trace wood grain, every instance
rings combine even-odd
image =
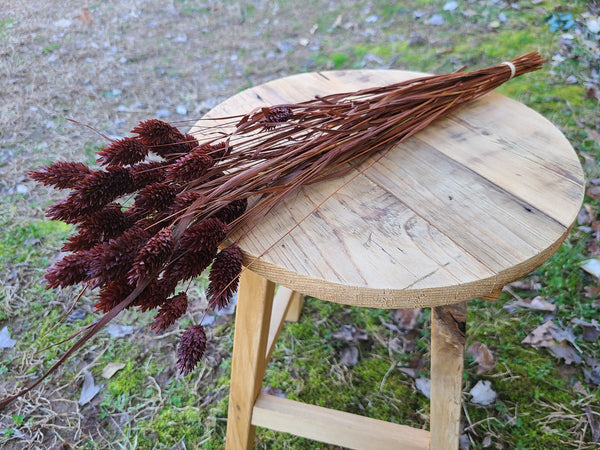
[[[456,304],[432,308],[431,325],[431,396],[430,410],[431,450],[459,449],[459,434],[462,400],[462,372],[463,374],[467,302],[462,302]]]
[[[265,358],[274,293],[275,285],[266,279],[250,271],[244,271],[240,279],[233,348],[227,431],[226,448],[232,450],[253,449],[256,428],[251,424],[252,410],[256,399],[260,392],[267,362]]]
[[[577,156],[563,135],[541,115],[521,104],[493,92],[435,123],[395,148],[365,171],[363,166],[341,178],[301,188],[273,210],[239,242],[251,269],[284,286],[322,299],[353,305],[389,308],[401,308],[443,305],[491,295],[507,284],[534,270],[557,249],[566,236],[576,216],[583,198],[584,180]],[[212,110],[208,116],[215,117],[245,113],[259,106],[305,100],[317,95],[387,84],[421,75],[402,71],[347,71],[303,74],[277,80],[240,93]]]
[[[373,450],[399,449],[408,450],[424,450],[429,449],[429,432],[422,430],[353,414],[298,402],[269,395],[261,394],[258,398],[254,409],[252,421],[255,426],[267,426],[272,429],[323,442],[354,449]]]

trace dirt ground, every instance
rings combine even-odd
[[[12,202],[11,216],[16,221],[41,218],[50,200],[62,196],[28,180],[24,172],[55,160],[91,160],[94,150],[106,142],[86,124],[111,137],[121,137],[140,121],[153,117],[161,118],[185,129],[212,107],[244,88],[286,75],[316,69],[316,55],[335,50],[336,43],[365,43],[384,39],[379,26],[364,19],[369,16],[369,3],[364,1],[346,1],[342,17],[337,2],[312,1],[292,3],[261,0],[249,2],[127,0],[76,3],[53,0],[38,2],[4,0],[0,2],[0,181],[0,197],[11,198],[16,194],[24,194],[20,201]],[[39,422],[35,433],[24,440],[10,440],[6,448],[46,448],[59,445],[56,434],[65,440],[63,448],[79,447],[90,437],[102,447],[112,448],[100,427],[118,430],[118,425],[97,424],[80,415],[71,387],[49,385],[57,390],[23,406],[15,414],[24,412]],[[32,271],[20,270],[2,277],[6,308],[14,310],[28,307],[28,299],[20,293],[24,286],[41,282],[42,269]],[[18,339],[19,330],[27,328],[32,316],[22,315],[11,322],[13,337]],[[19,365],[22,373],[40,360],[26,356]],[[140,337],[150,349],[156,342],[148,330],[148,335]],[[173,366],[173,347],[165,355],[164,366]],[[381,60],[366,60],[365,66],[382,67]],[[64,294],[55,301],[68,303],[70,294]],[[13,379],[4,389],[10,389],[14,383]],[[52,412],[36,414],[40,409]],[[9,208],[5,201],[0,208]]]

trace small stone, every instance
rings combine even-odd
[[[377,15],[370,15],[364,20],[368,23],[374,23],[378,21],[378,19],[379,19]]]
[[[184,43],[188,41],[188,39],[187,35],[183,34],[179,35],[177,35],[174,39],[173,37],[173,42],[180,43]]]
[[[177,105],[176,108],[176,112],[178,115],[182,115],[182,116],[187,114],[187,109],[185,106],[181,105]]]
[[[498,20],[503,23],[505,23],[507,22],[507,18],[505,14],[502,11],[498,16]]]
[[[451,11],[455,10],[458,6],[458,2],[456,1],[449,1],[444,5],[443,10],[446,11]]]
[[[63,18],[55,22],[54,23],[55,26],[61,28],[67,28],[67,27],[71,26],[72,22],[71,20]]]
[[[171,114],[171,112],[167,109],[160,109],[156,111],[156,117],[159,118],[169,117]]]
[[[435,26],[439,26],[444,25],[445,21],[445,20],[442,16],[438,14],[435,14],[431,16],[428,22],[431,25]]]
[[[22,184],[18,184],[15,189],[18,194],[25,194],[28,192],[28,188],[24,185]]]

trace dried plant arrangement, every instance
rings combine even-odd
[[[478,70],[422,77],[386,86],[319,97],[301,103],[265,106],[241,116],[222,118],[219,125],[187,134],[160,120],[152,119],[142,122],[132,130],[132,136],[114,140],[98,154],[97,162],[102,168],[95,170],[80,162],[56,162],[28,173],[32,179],[51,187],[70,191],[66,198],[50,207],[45,214],[50,218],[75,225],[77,232],[64,243],[62,250],[68,253],[45,273],[47,288],[60,288],[79,284],[85,289],[98,289],[95,310],[105,315],[72,337],[81,336],[44,375],[19,393],[0,401],[0,408],[36,386],[124,309],[156,310],[152,329],[162,333],[187,311],[188,297],[181,283],[193,279],[209,268],[208,309],[220,309],[226,306],[236,290],[239,276],[243,269],[242,253],[237,243],[246,230],[256,226],[264,215],[299,186],[339,176],[378,152],[379,157],[432,122],[498,87],[515,76],[540,69],[545,61],[536,51],[506,62]],[[177,366],[183,375],[192,371],[206,350],[206,333],[199,323],[184,331],[177,350]]]

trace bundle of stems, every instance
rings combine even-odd
[[[230,151],[224,163],[231,170],[210,181],[198,180],[192,188],[204,196],[204,201],[191,211],[194,215],[207,216],[235,199],[261,196],[233,225],[232,234],[241,225],[252,226],[271,208],[299,186],[339,176],[351,169],[347,163],[359,163],[381,150],[387,150],[418,132],[435,120],[488,93],[515,76],[540,69],[546,60],[536,52],[531,52],[507,62],[473,71],[421,77],[382,87],[376,87],[348,93],[338,93],[294,104],[286,104],[263,108],[243,116],[226,138]],[[212,134],[216,140],[222,136],[223,123],[216,129],[206,128],[203,132],[206,139]],[[217,166],[207,177],[219,171]]]
[[[69,238],[63,247],[68,254],[46,272],[47,287],[58,288],[76,284],[99,289],[96,309],[105,313],[99,320],[72,336],[83,334],[44,375],[32,385],[15,395],[0,401],[0,408],[34,388],[123,309],[136,306],[143,310],[158,309],[152,328],[159,332],[164,331],[186,312],[188,304],[186,288],[178,289],[180,282],[192,279],[210,267],[208,293],[209,308],[218,309],[226,306],[235,291],[242,268],[242,255],[237,243],[245,231],[254,227],[266,213],[300,186],[339,176],[375,154],[379,157],[435,120],[494,89],[515,76],[539,69],[545,61],[536,51],[503,63],[474,71],[422,77],[386,86],[319,97],[301,103],[264,106],[245,115],[219,119],[218,125],[204,128],[193,135],[182,133],[167,123],[154,119],[142,122],[132,130],[134,136],[111,141],[100,153],[97,161],[104,169],[94,170],[79,162],[57,162],[29,174],[31,178],[56,188],[72,190],[66,199],[48,208],[48,216],[77,226],[79,233]],[[194,368],[206,350],[206,332],[199,323],[185,331],[178,347],[178,367],[185,375]],[[150,152],[159,158],[148,159]],[[229,246],[219,251],[225,241]]]

